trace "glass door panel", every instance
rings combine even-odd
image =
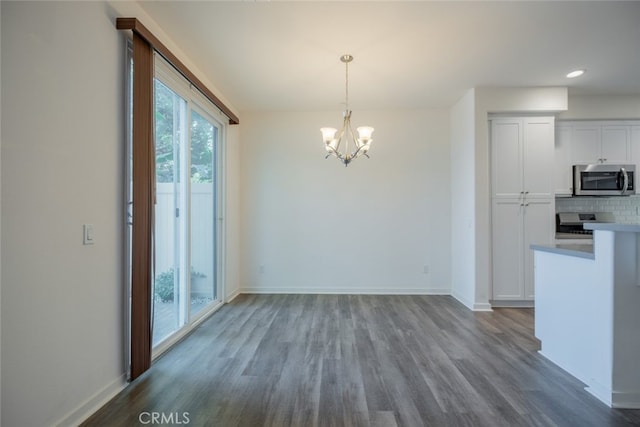
[[[215,266],[216,216],[216,199],[215,188],[216,172],[215,168],[218,128],[204,116],[192,109],[191,114],[190,165],[190,245],[191,263],[190,286],[191,316],[195,315],[216,299],[216,270]]]
[[[186,224],[180,213],[184,211],[185,200],[184,181],[180,165],[186,140],[186,116],[187,106],[186,101],[158,80],[155,80],[155,131],[156,177],[155,238],[155,267],[153,321],[153,343],[154,347],[185,324],[186,318],[183,299],[186,294],[187,282],[185,276],[185,255],[184,244]]]

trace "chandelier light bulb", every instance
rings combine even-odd
[[[337,131],[337,129],[329,127],[324,127],[320,129],[320,130],[323,136],[323,141],[327,144],[331,142],[331,140],[335,139],[335,135]]]
[[[359,136],[359,140],[364,144],[371,140],[372,132],[373,134],[374,129],[373,127],[365,126],[361,126],[363,127],[358,127],[357,129]]]

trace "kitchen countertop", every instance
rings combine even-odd
[[[535,250],[589,259],[595,259],[593,244],[553,244],[551,245],[531,245],[530,248]],[[640,233],[640,224],[608,223],[584,223],[584,229],[599,231],[630,232]]]
[[[594,250],[594,246],[591,244],[554,244],[552,245],[531,245],[531,249],[546,252],[589,259],[595,259]]]
[[[613,231],[624,232],[633,232],[640,233],[640,224],[634,224],[612,223],[585,223],[583,227],[586,229],[595,230]]]

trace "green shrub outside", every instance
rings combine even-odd
[[[154,288],[156,299],[162,302],[172,302],[174,299],[174,269],[172,268],[159,274],[156,278]],[[196,278],[203,278],[207,276],[205,274],[195,271],[192,267],[191,272],[191,278],[192,282]]]

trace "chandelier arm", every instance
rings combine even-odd
[[[332,147],[329,146],[329,147],[331,151],[327,155],[325,158],[325,159],[329,157],[330,155],[334,155],[337,158],[341,160],[342,160],[342,156],[337,150]]]
[[[342,127],[339,134],[338,141],[336,146],[336,150],[338,150],[344,137],[345,145],[345,153],[348,153],[348,145],[349,147],[348,141],[349,131],[351,130],[350,123],[350,112],[345,110],[345,116]]]
[[[353,142],[355,146],[355,147],[359,149],[361,145],[352,128],[350,124],[349,125],[349,132],[351,136]]]
[[[355,158],[359,157],[362,154],[366,155],[366,157],[370,157],[365,153],[364,152],[360,153],[362,148],[365,146],[364,145],[362,145],[354,152],[352,157]]]
[[[366,144],[361,144],[355,133],[352,128],[350,122],[349,125],[349,132],[351,136],[353,143],[355,147],[355,150],[350,156],[351,159],[354,159],[358,157],[361,150],[364,146]]]
[[[341,130],[341,132],[338,138],[337,137],[337,142],[335,148],[332,149],[338,153],[338,151],[342,142],[343,137],[343,133]]]

